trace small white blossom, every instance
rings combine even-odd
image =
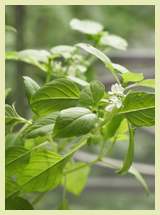
[[[105,107],[105,110],[108,112],[112,112],[113,108],[114,110],[115,105],[113,104],[109,104],[109,105]]]
[[[115,108],[119,108],[118,109],[122,106],[122,102],[121,99],[116,96],[113,96],[109,98],[109,104],[110,105],[106,106],[105,110],[109,112],[113,112],[111,111]]]
[[[111,87],[111,91],[108,92],[109,95],[115,95],[120,96],[124,96],[123,92],[124,94],[124,89],[121,85],[116,83],[117,84],[112,85]]]

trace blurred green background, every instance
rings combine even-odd
[[[62,44],[68,44],[72,45],[78,42],[85,41],[85,36],[70,29],[69,22],[72,18],[89,19],[100,22],[105,26],[105,30],[123,37],[127,40],[129,44],[128,51],[125,52],[113,51],[109,54],[114,63],[119,63],[134,71],[143,72],[146,78],[154,78],[154,6],[124,6],[64,6],[20,6],[6,6],[6,24],[15,27],[18,33],[6,31],[6,50],[39,49],[48,49],[54,46]],[[123,177],[118,176],[113,172],[103,168],[94,167],[92,171],[86,188],[79,198],[68,193],[71,209],[108,209],[112,210],[141,209],[154,209],[154,173],[149,172],[145,175],[151,191],[151,195],[147,196],[140,185],[128,175]],[[10,62],[6,62],[6,88],[9,87],[12,89],[12,93],[6,102],[11,103],[15,102],[16,108],[20,114],[29,117],[28,105],[25,96],[24,87],[22,79],[22,75],[29,75],[41,84],[44,78],[42,73],[34,67],[22,63]],[[148,129],[141,129],[136,133],[135,160],[139,162],[151,165],[152,172],[154,168],[154,128]],[[47,193],[43,198],[36,206],[36,209],[56,209],[61,196],[61,189]],[[112,77],[105,73],[102,64],[98,62],[95,66],[95,70],[100,72],[94,76],[103,81],[108,89],[113,81]],[[121,143],[117,143],[113,152],[113,157],[121,159],[127,147],[127,141]],[[93,146],[93,151],[96,152],[96,146]]]

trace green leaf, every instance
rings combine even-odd
[[[80,96],[80,103],[86,106],[92,105],[92,106],[97,104],[104,95],[105,89],[104,85],[101,82],[97,81],[92,81],[88,86],[84,87],[85,88],[81,91]]]
[[[11,127],[13,128],[16,124],[22,123],[25,123],[27,120],[21,117],[16,111],[14,106],[11,106],[7,104],[5,106],[5,122],[7,127],[6,126],[6,130],[7,128],[8,127],[12,128]]]
[[[53,57],[59,57],[61,56],[67,59],[72,57],[76,50],[76,48],[72,46],[64,45],[58,45],[60,46],[56,46],[52,48],[51,47],[51,52],[53,55]]]
[[[64,138],[65,137],[69,137],[78,136],[86,134],[93,129],[97,120],[97,116],[88,109],[87,108],[77,107],[72,107],[74,108],[69,108],[61,111],[58,116],[54,127],[53,132],[54,137]]]
[[[128,131],[128,124],[127,119],[123,119],[120,124],[119,128],[117,130],[115,136],[116,134],[116,141],[121,141],[128,140],[129,139],[127,134],[126,134]]]
[[[88,176],[90,171],[90,167],[86,165],[82,162],[78,162],[74,163],[70,163],[70,164],[66,169],[66,181],[64,185],[68,191],[76,195],[79,195],[83,190],[87,182]],[[63,182],[64,184],[64,181]]]
[[[9,176],[6,174],[5,177],[5,198],[9,198],[9,197],[11,193],[16,194],[17,194],[17,193],[19,190],[20,189],[16,182]]]
[[[138,82],[143,80],[144,78],[143,73],[128,72],[122,74],[123,83],[134,82]]]
[[[57,111],[70,107],[74,106],[77,104],[79,97],[79,89],[75,83],[67,79],[61,78],[62,79],[57,79],[50,82],[45,85],[41,88],[32,96],[31,103],[32,110],[36,113],[40,115],[45,115],[52,112]]]
[[[25,136],[28,138],[35,138],[33,137],[48,135],[52,133],[56,118],[58,114],[57,112],[54,112],[44,117],[42,117],[38,119],[35,121],[33,121],[32,125],[31,125],[27,128],[25,132]]]
[[[133,127],[129,124],[129,145],[127,153],[124,160],[123,165],[120,170],[117,171],[118,173],[122,175],[123,174],[127,173],[132,164],[134,157],[134,140],[135,128],[131,128]]]
[[[22,146],[13,146],[9,148],[8,148],[6,152],[6,158],[5,163],[7,175],[11,176],[15,176],[19,174],[21,174],[22,169],[23,169],[28,162],[29,160],[29,150],[28,150]]]
[[[14,51],[7,51],[9,52],[5,52],[5,59],[8,60],[18,60],[18,52]]]
[[[44,50],[39,50],[27,49],[29,50],[24,50],[17,52],[6,52],[6,60],[16,60],[20,61],[36,66],[42,70],[45,71],[47,71],[47,68],[45,64],[49,63],[48,62],[48,58],[49,58],[51,54],[48,51]]]
[[[134,126],[139,127],[147,126],[151,126],[155,124],[155,95],[151,93],[139,92],[134,92],[129,94],[128,94],[125,99],[123,104],[123,108],[120,111],[120,113],[125,115],[125,116]]]
[[[34,80],[27,76],[23,76],[24,80],[25,88],[28,99],[29,100],[30,100],[32,95],[36,93],[36,92],[40,87]]]
[[[20,197],[13,197],[15,198],[10,198],[6,200],[5,205],[5,209],[8,210],[32,210],[34,209],[30,202],[27,200]]]
[[[107,140],[113,137],[114,137],[114,136],[116,133],[123,119],[124,119],[123,116],[119,115],[115,115],[111,120],[110,122],[103,126],[103,133],[105,140]]]
[[[102,52],[89,44],[83,43],[79,43],[75,45],[80,48],[93,55],[99,59],[106,65],[111,64],[111,60]]]
[[[151,88],[155,88],[155,80],[153,79],[146,79],[137,83],[137,86],[147,87]]]
[[[75,18],[70,21],[70,25],[72,29],[83,33],[85,34],[94,35],[99,33],[103,30],[103,26],[100,23],[89,20],[80,20]]]
[[[129,70],[123,66],[118,64],[112,63],[113,68],[117,71],[122,74],[130,72],[129,71]]]
[[[86,81],[76,77],[72,76],[67,76],[68,79],[74,82],[81,88],[85,87],[86,86],[90,84]]]
[[[63,175],[62,173],[64,168],[66,164],[76,151],[83,147],[83,146],[87,144],[87,140],[86,136],[82,138],[81,138],[80,142],[77,144],[75,146],[72,150],[62,157],[62,156],[46,149],[37,148],[37,149],[32,151],[30,157],[30,161],[28,165],[24,168],[22,169],[21,173],[22,174],[18,176],[17,180],[17,184],[19,185],[21,192],[45,192],[51,190],[60,184]],[[17,190],[9,193],[9,197],[13,196],[17,191]]]
[[[105,45],[106,47],[106,45],[116,49],[122,50],[126,50],[128,45],[126,40],[119,36],[106,33],[107,34],[104,34],[101,38],[99,43],[102,45]]]

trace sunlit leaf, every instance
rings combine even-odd
[[[34,80],[27,76],[23,76],[24,80],[25,88],[28,99],[30,100],[32,95],[35,93],[36,93],[36,92],[40,87]]]
[[[79,195],[83,190],[87,182],[88,176],[90,171],[90,167],[86,165],[82,162],[77,162],[75,163],[71,163],[69,164],[71,165],[67,166],[66,171],[65,177],[66,177],[64,185],[68,191],[76,195]],[[63,181],[64,183],[64,180]]]
[[[38,67],[40,69],[44,71],[47,71],[47,68],[45,64],[49,63],[48,62],[48,58],[49,58],[51,54],[48,51],[44,50],[40,50],[26,49],[28,50],[24,50],[17,52],[6,52],[6,60],[14,60],[21,61],[26,63],[31,64]]]
[[[105,34],[101,37],[100,42],[101,45],[106,45],[116,49],[125,50],[126,50],[126,49],[128,45],[126,40],[119,36],[110,34]]]
[[[103,30],[103,26],[100,23],[89,20],[80,20],[75,18],[70,21],[70,25],[73,30],[76,30],[85,34],[87,34],[94,35],[99,33]]]
[[[133,82],[138,82],[143,80],[144,78],[144,77],[143,73],[139,73],[131,72],[130,71],[122,74],[122,78],[124,83]]]
[[[155,123],[155,95],[152,93],[138,92],[134,92],[129,94],[128,94],[124,101],[123,106],[123,107],[120,111],[120,113],[125,115],[125,116],[133,125],[137,127],[148,126],[153,126]]]
[[[137,83],[137,86],[147,87],[151,88],[155,88],[155,80],[153,79],[146,79]]]
[[[120,170],[116,171],[120,174],[124,174],[127,173],[132,164],[134,157],[134,139],[135,129],[131,127],[133,126],[129,125],[128,128],[129,126],[129,144],[127,153],[124,160],[123,165]]]
[[[83,43],[79,43],[75,45],[80,48],[93,55],[99,59],[106,65],[111,64],[111,62],[109,58],[102,52],[96,48],[90,45],[91,44]]]

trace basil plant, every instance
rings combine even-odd
[[[70,27],[78,33],[83,34],[87,42],[70,45],[60,45],[53,47],[49,50],[36,50],[32,49],[17,51],[6,52],[6,60],[19,61],[36,66],[45,76],[44,84],[40,84],[26,75],[24,78],[24,84],[29,108],[32,113],[31,118],[27,119],[19,114],[16,110],[14,105],[6,104],[5,109],[6,139],[6,209],[33,209],[39,199],[41,199],[47,192],[59,187],[62,192],[62,199],[56,209],[69,209],[69,204],[67,198],[67,191],[77,196],[82,192],[85,187],[92,167],[98,163],[103,163],[103,165],[114,170],[119,175],[131,174],[141,183],[147,192],[149,190],[143,177],[133,165],[134,157],[134,138],[136,130],[142,127],[147,127],[155,125],[155,106],[154,83],[154,79],[144,79],[143,73],[135,73],[124,67],[111,61],[107,54],[111,49],[126,50],[127,46],[126,40],[118,36],[105,31],[103,26],[99,23],[88,20],[80,20],[75,18],[71,20]],[[88,78],[89,71],[92,70],[95,61],[99,61],[106,70],[106,78],[108,73],[113,74],[114,82],[110,89],[100,81]],[[116,142],[124,139],[128,141],[128,149],[120,166],[113,163],[107,163],[104,158],[111,155],[110,153],[114,147]],[[75,158],[77,154],[83,151],[88,151],[93,145],[97,147],[97,153],[94,160],[85,161]],[[10,89],[6,89],[6,97],[10,93]],[[35,199],[29,197],[34,195]]]

